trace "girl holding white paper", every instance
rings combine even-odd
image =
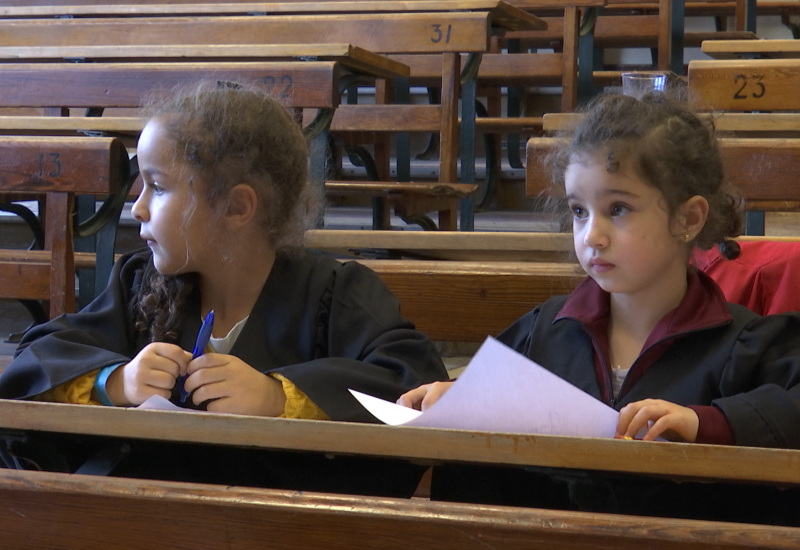
[[[727,259],[738,255],[738,245],[729,239],[740,234],[741,222],[737,199],[726,190],[721,159],[711,124],[700,119],[684,105],[658,93],[639,99],[611,94],[598,97],[589,105],[579,127],[550,158],[555,184],[550,203],[563,206],[571,222],[576,256],[588,276],[571,295],[552,298],[514,323],[498,339],[590,394],[621,411],[616,436],[628,438],[646,429],[643,439],[665,438],[678,441],[792,448],[800,448],[800,314],[761,317],[740,306],[727,303],[718,285],[688,262],[694,246],[706,249],[716,245]],[[451,385],[439,381],[410,391],[397,402],[420,409],[431,406]]]

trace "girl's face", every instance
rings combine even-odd
[[[580,263],[586,272],[606,291],[612,293],[655,295],[650,293],[670,292],[685,285],[687,265],[686,231],[670,219],[663,194],[638,176],[628,163],[622,162],[618,171],[613,173],[607,172],[605,154],[582,155],[582,157],[568,166],[565,175],[567,201],[573,217],[574,247]]]
[[[213,241],[213,214],[205,199],[196,190],[201,183],[195,171],[185,164],[175,160],[173,155],[174,143],[167,135],[160,120],[154,118],[145,126],[139,139],[137,152],[140,171],[144,186],[142,191],[132,208],[132,215],[140,224],[140,235],[152,250],[156,269],[163,274],[171,275],[196,271],[203,265],[203,253]]]

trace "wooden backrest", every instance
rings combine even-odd
[[[377,54],[348,43],[274,44],[183,44],[103,45],[25,46],[0,46],[0,61],[9,63],[114,62],[218,62],[235,63],[239,62],[336,61],[344,68],[355,73],[382,78],[393,78],[409,75],[409,69],[383,55]]]
[[[435,341],[482,342],[488,335],[496,335],[534,307],[554,295],[569,293],[585,275],[576,264],[569,263],[547,262],[502,262],[395,260],[358,260],[375,271],[399,299],[402,314],[414,322],[417,328]]]
[[[699,116],[713,121],[716,137],[790,137],[800,136],[800,112],[757,113],[723,112],[708,113],[700,112]],[[579,113],[546,113],[543,117],[542,127],[545,133],[553,135],[563,131],[571,131],[580,121],[583,115]]]
[[[595,549],[638,550],[644,545],[655,550],[680,548],[719,549],[754,547],[792,550],[800,544],[800,529],[794,528],[627,516],[440,502],[418,499],[396,499],[117,478],[0,469],[0,503],[11,512],[0,518],[6,544],[10,547],[62,548],[66,538],[80,532],[81,549],[107,549],[109,539],[119,548],[152,547],[167,544],[209,548],[248,549],[263,546],[266,540],[272,548],[342,549],[363,547],[392,548],[400,541],[417,549],[438,549],[444,545],[465,550],[507,546],[511,540],[515,549]]]
[[[440,111],[440,137],[443,154],[440,162],[439,181],[450,183],[458,181],[457,167],[458,151],[458,67],[451,57],[460,52],[485,52],[489,49],[490,35],[496,30],[506,28],[539,28],[544,25],[538,18],[507,4],[493,0],[468,0],[457,5],[427,4],[426,10],[418,10],[407,3],[395,2],[387,13],[382,2],[376,12],[374,3],[340,3],[336,10],[328,10],[312,2],[301,10],[298,3],[259,4],[258,10],[270,15],[212,15],[216,10],[183,11],[185,17],[149,16],[155,13],[175,13],[168,3],[127,7],[129,17],[104,17],[93,10],[90,17],[70,19],[0,19],[0,32],[5,46],[72,46],[98,44],[108,45],[237,44],[353,43],[369,51],[384,53],[438,53],[447,56],[442,73],[442,87],[447,89],[447,102]],[[456,228],[457,201],[453,200],[449,208],[440,211],[440,223],[449,228]],[[462,212],[463,224],[472,225],[471,211]],[[388,155],[385,160],[375,162],[388,173]],[[274,15],[300,11],[298,15]],[[222,12],[236,13],[242,7]],[[251,5],[244,9],[252,11]]]
[[[703,53],[715,59],[776,58],[797,58],[800,53],[800,42],[794,39],[740,40],[711,39],[702,42],[701,49]],[[797,8],[800,9],[800,3]]]
[[[147,93],[157,89],[167,90],[182,83],[189,83],[204,79],[238,82],[263,88],[296,107],[329,108],[338,105],[340,93],[337,78],[340,70],[335,62],[228,62],[136,63],[0,63],[0,107],[138,107]]]
[[[800,59],[744,59],[740,60],[693,60],[689,62],[688,82],[691,98],[698,110],[746,111],[793,111],[800,110],[800,96],[796,93],[800,86]]]
[[[657,68],[668,71],[671,67],[671,57],[673,37],[672,24],[672,0],[663,0],[647,3],[647,9],[628,9],[628,6],[622,6],[624,10],[613,10],[614,0],[604,0],[600,6],[586,2],[582,5],[575,3],[581,8],[604,8],[603,13],[595,18],[590,30],[596,48],[620,47],[645,47],[658,49],[658,59]],[[558,21],[545,17],[548,24],[548,32],[515,31],[507,34],[508,38],[521,38],[530,47],[546,48],[559,43],[560,38],[555,31],[559,25]]]
[[[368,0],[328,1],[330,0],[266,2],[226,0],[219,2],[207,2],[187,1],[171,2],[161,1],[151,2],[131,0],[122,3],[110,2],[99,3],[83,0],[73,2],[35,3],[24,2],[20,3],[11,1],[11,5],[5,3],[0,9],[0,17],[12,18],[93,17],[144,17],[178,15],[195,15],[199,16],[222,15],[285,14],[305,15],[310,14],[402,13],[409,12],[488,11],[499,24],[510,28],[516,28],[527,15],[520,10],[530,7],[559,7],[554,0],[513,0],[509,2],[498,0],[459,0],[451,2],[440,2],[428,0],[386,0],[382,2]]]
[[[73,206],[76,195],[112,195],[121,189],[127,174],[128,156],[120,141],[112,138],[40,137],[0,137],[0,201],[12,202],[21,198],[43,199],[44,245],[49,252],[49,261],[38,265],[17,261],[6,254],[0,255],[0,296],[10,298],[49,300],[50,317],[75,310],[73,239]]]
[[[482,12],[410,13],[285,15],[151,17],[0,20],[0,30],[5,46],[56,46],[102,44],[242,44],[351,43],[373,52],[391,53],[482,52],[488,48],[488,34],[492,19],[488,11]]]
[[[711,15],[717,17],[733,16],[734,20],[734,31],[741,31],[755,30],[749,24],[751,19],[756,15],[752,12],[756,9],[756,0],[703,0],[699,1],[689,1],[685,2],[685,10],[687,15]]]
[[[536,36],[537,40],[556,41],[561,45],[556,51],[518,54],[500,53],[483,53],[477,75],[478,85],[486,87],[519,86],[560,86],[562,90],[562,111],[573,111],[577,105],[578,34],[580,16],[579,7],[571,4],[597,2],[592,0],[566,2],[560,12],[564,14],[559,17],[544,17],[549,27],[541,30],[512,32],[507,34],[508,38]],[[436,56],[400,55],[393,55],[392,58],[411,67],[411,82],[418,85],[435,86],[437,75],[441,73],[442,58]]]
[[[800,171],[800,138],[728,138],[724,137],[719,139],[723,164],[728,181],[740,191],[745,201],[745,210],[774,211],[792,211],[800,207],[800,186],[798,182]]]

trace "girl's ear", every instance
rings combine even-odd
[[[679,233],[687,234],[690,238],[687,240],[693,240],[700,232],[703,228],[707,219],[709,211],[709,203],[705,198],[699,195],[695,195],[688,199],[680,206],[677,220],[682,226],[677,227]]]
[[[227,207],[225,215],[232,229],[241,227],[249,223],[255,216],[258,206],[258,198],[256,192],[250,185],[244,184],[238,184],[232,188],[229,194]]]

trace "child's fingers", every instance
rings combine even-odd
[[[148,345],[142,352],[145,358],[149,357],[148,363],[154,368],[166,371],[176,377],[184,372],[191,359],[191,354],[178,346],[173,344],[159,342]]]
[[[206,369],[214,367],[225,366],[231,362],[231,356],[223,354],[211,353],[206,353],[194,359],[190,357],[185,369],[186,375],[191,375],[203,369]]]
[[[427,393],[428,389],[428,385],[424,385],[409,391],[400,396],[396,403],[403,406],[420,410],[422,401]]]
[[[424,411],[438,401],[446,392],[452,384],[452,382],[435,382],[430,384],[426,384],[405,393],[397,400],[398,404],[411,408]]]
[[[642,439],[650,441],[660,437],[673,440],[695,441],[698,428],[698,418],[695,412],[688,408],[667,401],[649,399],[629,404],[621,410],[616,436],[621,437],[632,438],[643,432]]]
[[[663,407],[655,400],[646,400],[635,402],[625,406],[620,412],[620,416],[617,429],[617,436],[629,438],[635,437],[644,429],[651,429],[650,422],[658,419],[664,414]]]

